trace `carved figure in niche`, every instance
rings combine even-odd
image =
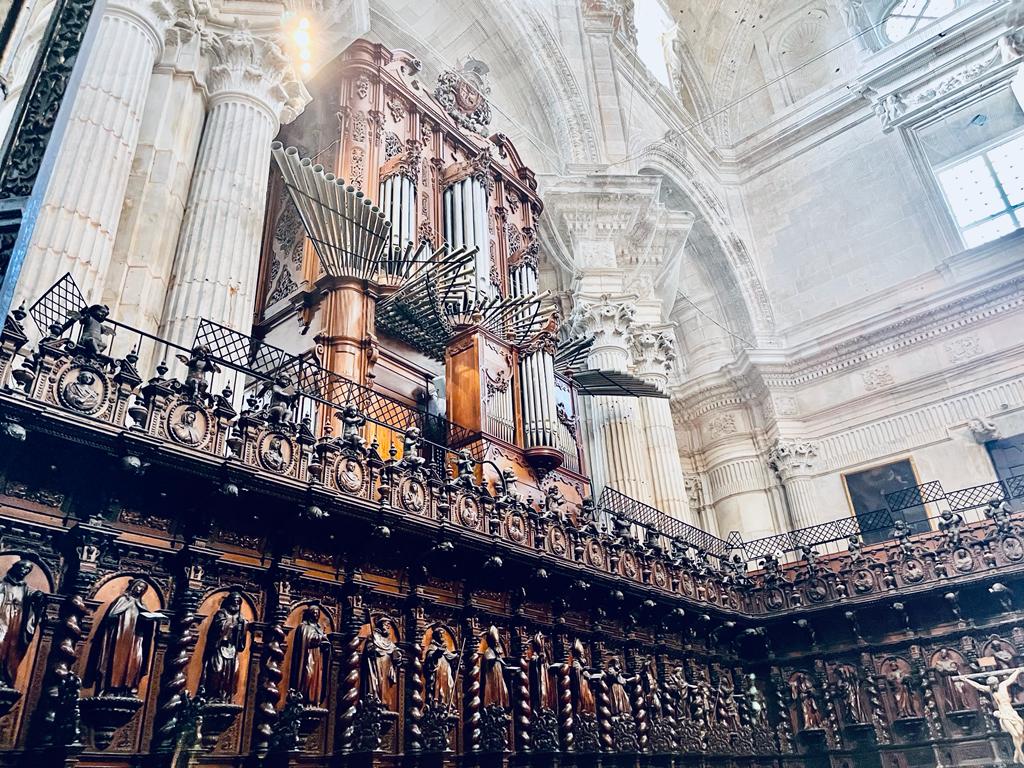
[[[846,665],[836,666],[835,673],[836,687],[843,703],[848,722],[856,724],[863,723],[864,719],[862,699],[862,685],[860,677],[856,668]]]
[[[209,373],[218,373],[222,370],[212,358],[209,347],[198,343],[192,350],[190,356],[176,354],[177,359],[186,365],[187,372],[184,384],[185,390],[193,396],[204,394],[209,386],[205,376]]]
[[[187,408],[181,412],[178,422],[177,421],[171,425],[171,431],[173,436],[178,440],[188,445],[196,445],[201,441],[202,437],[196,424],[198,415],[198,411],[193,408]]]
[[[672,694],[674,698],[672,705],[675,716],[680,719],[690,719],[690,684],[686,679],[684,669],[680,666],[676,666],[666,674],[666,687]]]
[[[482,641],[483,647],[480,653],[481,665],[482,700],[485,707],[493,705],[508,709],[509,705],[509,698],[507,685],[504,676],[504,672],[507,665],[501,644],[498,629],[492,625],[483,636]]]
[[[546,643],[542,634],[538,632],[530,640],[531,657],[529,664],[531,707],[536,711],[547,709],[553,711],[557,710],[557,697],[550,681],[551,662],[548,656]]]
[[[282,435],[274,434],[267,443],[262,454],[262,459],[265,465],[269,468],[276,471],[282,471],[288,463],[284,451],[285,439]]]
[[[998,639],[993,639],[988,646],[989,654],[995,661],[997,669],[1003,670],[1013,668],[1016,656],[1012,649],[1003,641]]]
[[[969,709],[967,685],[961,676],[963,672],[962,663],[950,649],[942,648],[933,659],[932,666],[938,676],[947,712],[962,711]]]
[[[735,730],[740,729],[741,725],[740,717],[735,698],[735,686],[731,677],[726,671],[720,675],[716,698],[716,719],[719,724]]]
[[[1013,763],[1024,763],[1024,721],[1014,707],[1010,687],[1016,683],[1024,668],[1018,668],[1011,673],[1001,684],[995,676],[988,676],[984,686],[966,677],[960,677],[963,681],[978,691],[990,697],[994,706],[994,714],[998,721],[1002,730],[1010,736],[1014,747],[1014,751],[1012,759]]]
[[[602,674],[599,672],[595,674],[588,668],[588,661],[586,652],[581,641],[577,638],[572,645],[572,661],[570,669],[570,685],[574,711],[582,713],[596,714],[595,700],[590,685],[591,680],[601,679]]]
[[[291,376],[286,373],[281,373],[271,382],[265,383],[259,392],[261,398],[269,392],[270,396],[269,405],[267,409],[267,420],[273,424],[286,424],[292,421],[294,407],[298,400],[299,396]]]
[[[650,705],[651,712],[656,716],[660,716],[663,711],[661,690],[658,682],[656,666],[654,660],[652,659],[642,666],[641,681],[644,692]]]
[[[362,693],[364,697],[377,700],[386,704],[391,704],[390,689],[398,683],[398,668],[403,660],[403,655],[391,636],[395,625],[388,617],[381,617],[375,623],[364,641],[363,658]]]
[[[95,304],[69,314],[68,319],[62,329],[66,329],[75,322],[79,323],[81,328],[76,351],[91,357],[100,356],[107,350],[108,342],[105,337],[114,335],[113,329],[105,324],[110,311],[108,306]]]
[[[806,673],[797,673],[790,681],[790,690],[792,699],[796,705],[799,725],[799,730],[816,730],[822,728],[822,719],[816,698],[813,681]]]
[[[757,686],[756,677],[754,673],[747,674],[748,687],[746,693],[746,697],[751,717],[752,724],[756,727],[768,727],[767,714],[767,704],[764,695]]]
[[[905,669],[898,659],[890,659],[885,662],[884,675],[892,696],[896,719],[912,718],[919,716],[916,699],[913,689],[913,679],[911,674]]]
[[[219,608],[214,615],[206,635],[201,686],[210,701],[221,702],[231,702],[238,688],[240,670],[239,665],[239,654],[246,649],[248,623],[241,615],[243,599],[240,593],[233,591],[223,598]]]
[[[159,620],[166,618],[162,613],[150,611],[142,600],[150,588],[144,579],[136,578],[131,580],[122,594],[109,604],[98,624],[93,638],[83,681],[86,687],[93,686],[96,696],[137,696],[142,679],[147,674]]]
[[[296,628],[291,639],[291,654],[289,684],[289,689],[296,691],[309,707],[321,707],[326,697],[331,653],[331,645],[326,632],[320,623],[321,609],[318,604],[311,604],[304,609],[300,624]]]
[[[938,526],[944,535],[948,548],[954,548],[959,546],[962,538],[961,533],[961,529],[964,523],[964,519],[959,513],[955,513],[947,509],[941,512]]]
[[[424,672],[427,696],[427,702],[432,706],[443,711],[449,711],[454,703],[455,681],[453,666],[458,662],[458,654],[453,650],[454,640],[443,627],[434,627],[425,654]],[[451,638],[451,646],[447,641]]]
[[[95,386],[97,380],[96,375],[93,371],[86,369],[80,369],[74,379],[65,384],[62,392],[64,400],[73,408],[84,411],[92,410],[99,403],[100,393]]]
[[[612,656],[608,661],[606,673],[609,686],[609,691],[611,703],[612,716],[632,715],[632,707],[626,686],[634,684],[639,680],[639,675],[627,676],[624,672],[621,662],[617,656]]]
[[[29,587],[26,581],[34,566],[29,560],[20,559],[12,563],[0,584],[0,686],[12,689],[17,679],[18,671],[30,644],[34,638],[43,605],[44,593]]]

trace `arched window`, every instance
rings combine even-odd
[[[885,16],[883,28],[885,36],[891,43],[899,42],[918,30],[947,15],[955,10],[958,4],[958,0],[898,0]]]

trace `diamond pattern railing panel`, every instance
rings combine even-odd
[[[984,506],[993,499],[1006,500],[1008,497],[1003,482],[993,482],[969,488],[948,492],[946,498],[951,510],[959,512],[973,509]]]
[[[940,482],[932,481],[885,495],[886,501],[890,510],[895,513],[909,508],[939,501],[946,497]]]
[[[53,326],[61,327],[68,324],[72,315],[86,307],[86,301],[77,284],[70,273],[66,273],[30,307],[29,313],[41,333],[47,335]]]
[[[709,533],[670,516],[657,509],[630,497],[613,488],[605,486],[597,503],[599,508],[668,537],[686,542],[695,548],[716,556],[723,556],[728,548],[726,542]]]

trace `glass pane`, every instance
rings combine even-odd
[[[1017,205],[1024,202],[1024,134],[992,150],[988,154],[997,177],[1011,205]]]
[[[963,235],[965,244],[970,248],[989,242],[1013,231],[1015,227],[1012,218],[1007,214],[964,230]]]
[[[963,162],[939,174],[939,181],[946,195],[953,213],[960,227],[965,227],[1004,210],[1004,205],[994,180],[983,159],[980,155]]]

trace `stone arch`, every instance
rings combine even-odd
[[[765,286],[748,249],[740,235],[732,228],[723,205],[704,184],[694,178],[694,168],[679,149],[663,141],[650,147],[639,162],[639,166],[662,174],[684,193],[692,203],[697,221],[703,222],[723,259],[723,263],[742,297],[746,328],[751,335],[764,335],[773,332],[775,324],[774,315]]]

